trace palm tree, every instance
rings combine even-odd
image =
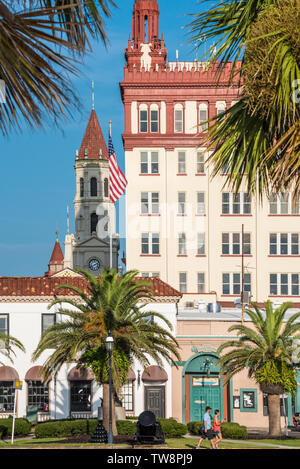
[[[3,333],[0,333],[0,352],[3,356],[7,358],[12,362],[13,362],[12,356],[16,356],[14,349],[15,347],[25,353],[25,349],[22,343],[17,339],[13,337]],[[0,360],[0,365],[2,366],[6,365],[1,361]]]
[[[192,42],[206,38],[216,40],[217,49],[213,46],[208,53],[210,63],[220,60],[218,80],[224,70],[227,61],[232,60],[233,66],[228,85],[235,78],[240,77],[241,92],[240,100],[223,114],[216,117],[209,130],[206,141],[212,151],[211,160],[214,165],[214,175],[219,174],[226,165],[228,169],[227,182],[236,192],[245,180],[250,194],[257,191],[261,194],[293,189],[296,197],[300,192],[300,157],[300,101],[299,97],[300,77],[300,0],[232,0],[228,2],[221,1],[217,6],[196,16],[191,24]],[[237,60],[242,57],[242,66]]]
[[[280,395],[286,392],[295,393],[297,386],[295,370],[293,364],[294,357],[298,359],[298,354],[295,344],[300,337],[300,325],[298,321],[300,317],[300,312],[293,314],[284,323],[287,310],[291,307],[293,303],[285,303],[274,311],[271,302],[267,301],[265,305],[265,312],[261,311],[255,303],[251,303],[253,309],[245,309],[251,320],[251,325],[232,325],[227,332],[237,331],[238,338],[227,342],[221,345],[218,350],[219,355],[227,348],[231,350],[220,357],[219,362],[222,372],[226,374],[226,383],[234,375],[247,368],[249,378],[253,378],[260,385],[261,391],[268,395],[269,426],[269,436],[272,437],[281,435],[280,418]]]
[[[78,270],[85,278],[87,282],[87,288],[83,290],[71,285],[62,285],[57,288],[66,289],[81,299],[59,298],[55,299],[48,308],[63,303],[59,313],[65,316],[65,320],[54,325],[45,331],[33,355],[35,361],[46,349],[55,349],[43,365],[43,374],[46,379],[56,375],[63,364],[77,361],[79,367],[92,367],[96,380],[104,386],[103,394],[104,424],[108,428],[108,354],[105,347],[105,341],[108,335],[114,335],[114,348],[112,356],[113,386],[118,393],[122,386],[126,382],[129,369],[133,359],[138,360],[145,368],[150,365],[150,360],[154,360],[158,364],[163,366],[163,361],[171,362],[175,356],[179,360],[178,345],[171,332],[172,327],[169,321],[161,314],[151,311],[143,312],[143,303],[150,300],[153,296],[150,282],[136,278],[138,271],[130,271],[121,276],[116,273],[114,269],[104,269],[102,275],[98,278],[82,270]],[[157,324],[156,319],[162,321],[168,329]],[[65,308],[68,303],[73,309]]]
[[[49,116],[54,122],[72,115],[72,106],[78,104],[69,76],[78,74],[78,62],[91,47],[91,39],[101,39],[106,45],[107,39],[104,27],[104,17],[110,17],[109,6],[115,6],[114,0],[0,0],[0,80],[4,81],[6,89],[6,104],[0,104],[0,133],[6,134],[13,128],[20,128],[20,116],[33,127],[42,125],[44,117]]]

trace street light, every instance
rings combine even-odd
[[[112,352],[114,344],[114,340],[112,336],[109,333],[109,335],[106,339],[106,348],[108,352],[109,356],[109,425],[108,440],[108,444],[112,444],[113,442],[112,421]]]

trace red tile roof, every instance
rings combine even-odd
[[[0,277],[0,303],[1,301],[1,297],[20,297],[41,296],[50,297],[56,294],[60,296],[69,295],[75,295],[68,290],[63,290],[55,291],[56,287],[63,284],[69,285],[73,285],[81,289],[86,290],[86,282],[85,278],[71,277],[5,277]],[[154,297],[182,297],[181,293],[160,279],[156,278],[150,278],[148,279],[153,285],[152,290]]]
[[[58,240],[56,240],[53,250],[50,260],[49,264],[63,264],[64,262],[64,257],[60,244]]]
[[[85,159],[85,153],[87,149],[87,159],[99,159],[99,150],[102,149],[102,159],[108,159],[108,152],[106,144],[95,110],[92,110],[86,129],[81,145],[79,152],[78,159]]]

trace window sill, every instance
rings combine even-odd
[[[198,254],[194,256],[198,258],[201,257],[199,258],[204,258],[207,256],[204,254]]]
[[[237,255],[233,255],[227,254],[225,255],[223,254],[219,257],[229,258],[227,257],[232,258],[237,258],[235,257],[239,258],[242,257],[242,254]],[[244,254],[243,258],[244,257],[250,258],[254,256],[250,254]]]
[[[149,217],[153,216],[156,217],[154,216],[159,217],[162,215],[158,214],[142,214],[141,212],[140,216],[145,217]]]
[[[206,176],[206,173],[195,173],[195,176]]]
[[[180,176],[187,176],[187,173],[178,173],[175,175]]]
[[[268,295],[268,298],[300,298],[300,295]]]
[[[300,256],[300,255],[268,255],[268,257],[275,258],[299,258]]]
[[[300,214],[268,214],[269,217],[300,217]]]
[[[252,214],[222,214],[219,216],[224,217],[252,217]]]
[[[185,258],[189,256],[185,254],[184,255],[180,254],[179,254],[178,253],[177,257],[184,257]]]
[[[141,254],[140,257],[161,257],[161,255],[159,254]]]
[[[139,176],[160,176],[160,173],[140,173]]]

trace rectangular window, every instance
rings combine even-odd
[[[141,213],[144,214],[159,214],[159,193],[157,192],[142,192],[141,195]]]
[[[42,334],[49,328],[52,326],[56,323],[56,314],[42,314]]]
[[[179,152],[178,155],[178,174],[186,174],[186,153],[184,152]]]
[[[205,233],[198,233],[197,236],[197,255],[205,255]]]
[[[197,215],[201,215],[205,214],[205,193],[203,192],[197,192]]]
[[[241,255],[243,251],[242,250],[242,233],[222,233],[222,255]],[[251,255],[251,233],[244,233],[244,255]]]
[[[235,295],[237,296],[241,294],[241,274],[239,273],[223,273],[222,276],[222,291],[223,295]],[[244,291],[251,292],[251,274],[245,272],[244,277]]]
[[[299,200],[293,200],[293,193],[282,193],[278,195],[273,194],[270,196],[269,205],[269,213],[272,215],[299,215]]]
[[[181,255],[186,255],[186,237],[185,233],[179,233],[178,236],[178,254]]]
[[[151,132],[153,133],[157,133],[159,130],[159,123],[158,110],[151,110],[150,112],[150,116],[151,124],[150,122],[151,128]]]
[[[270,295],[275,296],[299,296],[299,273],[271,273],[269,279],[270,277]]]
[[[140,132],[143,133],[147,133],[148,131],[148,111],[146,110],[140,110]]]
[[[185,272],[180,272],[179,275],[179,289],[181,293],[186,293],[187,291],[187,273]]]
[[[158,156],[158,152],[141,152],[141,174],[158,174],[159,172]]]
[[[127,381],[127,382],[122,388],[122,405],[127,412],[133,412],[134,408],[133,403],[133,381]]]
[[[159,254],[159,233],[142,233],[141,240],[141,251],[143,255],[151,255],[151,254],[155,255]]]
[[[299,233],[270,233],[269,238],[269,251],[270,255],[286,255],[284,256],[293,255],[299,255]]]
[[[13,381],[0,381],[0,414],[2,413],[9,412],[13,412],[14,406],[14,402],[15,390],[13,387]]]
[[[186,213],[186,196],[185,192],[179,192],[178,195],[178,214],[180,214],[181,215]]]
[[[197,152],[197,174],[204,174],[205,172],[205,156],[204,152]]]
[[[288,413],[288,398],[286,398],[280,397],[280,416],[283,417],[287,415]],[[263,393],[263,414],[264,416],[268,416],[269,415],[268,406],[268,394]]]
[[[183,110],[181,109],[177,109],[176,111],[175,109],[174,120],[174,129],[175,133],[183,133]]]
[[[149,278],[153,277],[160,278],[160,273],[158,272],[142,272],[141,274],[143,278],[147,278],[151,277]]]
[[[237,193],[237,194],[226,192],[222,192],[222,214],[231,214],[235,215],[244,214],[251,214],[251,196],[246,193]]]
[[[9,315],[7,314],[1,314],[0,317],[0,333],[5,335],[9,335]]]
[[[208,128],[208,123],[206,122],[208,119],[208,110],[206,109],[200,109],[199,112],[199,118],[200,132],[205,132]]]
[[[202,272],[198,272],[197,277],[197,289],[198,293],[204,293],[205,291],[205,274]]]
[[[28,390],[28,407],[37,407],[38,411],[43,412],[49,412],[49,388],[48,384],[46,384],[40,381],[31,381],[31,380],[27,382]]]
[[[92,383],[91,381],[70,381],[71,392],[70,407],[71,412],[90,412],[92,408],[92,395],[91,391]]]

